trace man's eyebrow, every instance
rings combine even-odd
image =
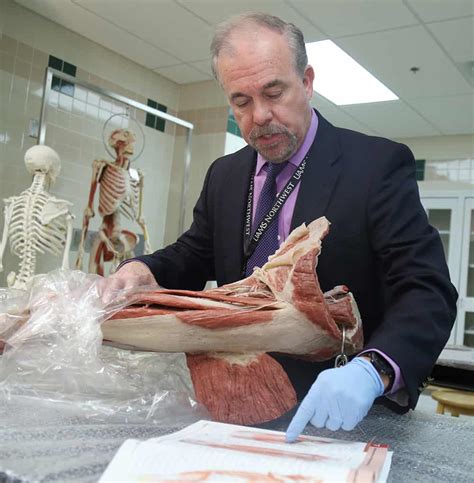
[[[236,99],[236,98],[243,97],[248,97],[248,96],[240,92],[236,92],[236,93],[231,94],[230,99],[232,101]]]
[[[287,84],[282,80],[278,79],[274,79],[263,86],[263,90],[264,90],[277,86],[283,86]]]
[[[262,90],[266,90],[277,86],[278,87],[282,87],[286,85],[286,84],[287,83],[280,79],[275,79],[271,81],[264,85]],[[232,101],[240,97],[247,97],[249,96],[245,94],[240,92],[236,92],[232,94],[231,93],[230,100]]]

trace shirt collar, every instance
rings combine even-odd
[[[287,161],[295,166],[299,165],[309,150],[315,138],[319,121],[316,112],[312,108],[312,115],[311,119],[310,126],[300,147],[296,153]],[[264,165],[267,161],[258,153],[257,156],[256,171],[256,175],[259,174]]]

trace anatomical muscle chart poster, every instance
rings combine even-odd
[[[358,483],[370,481],[382,482],[386,480],[390,466],[392,453],[385,446],[310,436],[301,436],[297,442],[292,444],[285,443],[284,433],[280,432],[206,421],[200,421],[176,433],[142,442],[137,440],[127,440],[120,448],[102,477],[100,482],[124,481],[147,482],[207,481],[252,482],[328,482],[341,481]]]

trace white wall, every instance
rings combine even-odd
[[[399,139],[399,141],[408,145],[413,152],[416,159],[421,159],[425,160],[425,174],[424,181],[419,182],[421,189],[442,193],[448,191],[461,191],[474,190],[474,135],[452,135],[448,136],[443,136]]]
[[[398,141],[408,145],[413,152],[416,159],[428,159],[437,160],[474,158],[474,135],[451,135],[447,136],[437,136],[413,138],[396,139]]]
[[[207,170],[213,161],[224,154],[226,128],[228,108],[225,97],[215,81],[205,81],[181,86],[179,100],[178,116],[194,124],[194,129],[192,135],[192,151],[189,175],[189,182],[185,205],[186,212],[184,230],[190,226],[192,219],[192,210],[199,196]],[[178,224],[184,166],[185,133],[182,129],[178,129],[175,143],[171,185],[168,203],[167,222],[167,229],[165,235],[165,243],[172,243],[180,234]]]
[[[244,139],[234,134],[230,133],[226,133],[225,142],[225,154],[228,154],[233,153],[241,149],[247,145],[247,144]]]

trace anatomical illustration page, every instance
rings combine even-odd
[[[306,482],[349,482],[386,481],[390,466],[392,453],[383,445],[308,436],[301,436],[295,444],[285,443],[285,434],[280,432],[201,420],[176,433],[145,441],[127,440],[120,448],[101,478],[102,483],[115,481],[156,482],[196,481],[269,482],[301,481]]]

